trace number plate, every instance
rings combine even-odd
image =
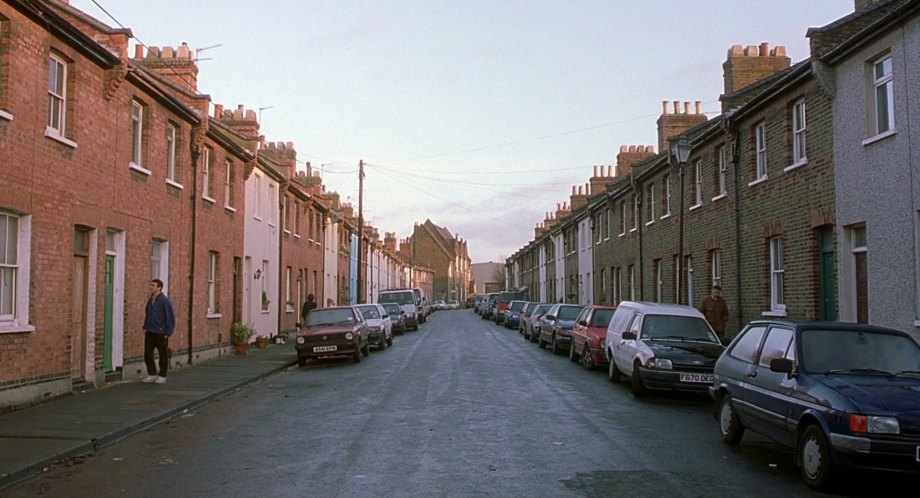
[[[333,352],[337,350],[337,346],[335,345],[329,345],[325,346],[317,346],[313,348],[313,352],[319,353],[320,352]]]
[[[713,379],[713,374],[686,373],[681,373],[679,377],[680,382],[687,383],[712,383]]]

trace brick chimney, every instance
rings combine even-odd
[[[296,176],[296,152],[294,148],[293,142],[269,142],[266,147],[261,149],[260,153],[263,157],[267,157],[275,162],[280,166],[279,170],[289,179]]]
[[[679,135],[696,126],[707,121],[707,117],[702,111],[702,105],[701,101],[695,101],[695,107],[691,113],[691,102],[683,102],[683,109],[681,109],[681,102],[677,101],[673,101],[674,107],[673,113],[671,112],[668,101],[663,101],[663,112],[657,121],[658,127],[658,150],[663,151],[668,149],[669,139]]]
[[[608,165],[594,165],[594,173],[589,181],[590,187],[589,196],[595,196],[604,193],[606,190],[606,185],[615,180],[615,170],[614,166]]]
[[[783,70],[790,67],[791,60],[786,54],[785,46],[780,46],[770,49],[768,43],[764,42],[757,46],[753,45],[746,47],[735,45],[728,50],[727,61],[723,63],[724,81],[724,94],[729,95]]]
[[[618,175],[625,175],[631,173],[633,165],[645,160],[655,155],[655,151],[654,146],[648,145],[622,145],[616,158],[617,160],[616,170]]]
[[[558,222],[561,219],[570,215],[571,213],[571,209],[568,205],[568,203],[560,203],[562,204],[557,203],[557,208],[554,219]]]
[[[192,93],[197,93],[197,83],[198,69],[192,53],[187,44],[183,42],[179,48],[167,47],[147,47],[147,52],[145,57],[143,46],[139,44],[135,46],[135,61],[141,63],[146,67],[180,87]]]
[[[405,257],[412,258],[413,256],[411,248],[412,244],[410,238],[406,238],[399,241],[399,253]]]
[[[586,184],[583,186],[572,186],[572,193],[570,199],[571,206],[571,210],[575,210],[586,205],[588,196],[588,191],[590,188],[590,184]]]
[[[398,253],[397,246],[397,240],[395,232],[385,232],[384,237],[384,246],[386,250],[392,253]]]
[[[257,117],[257,113],[251,109],[245,109],[243,105],[238,105],[237,110],[223,110],[222,115],[216,117],[220,119],[221,124],[225,125],[239,134],[247,140],[261,142],[261,137],[259,136],[260,126]]]

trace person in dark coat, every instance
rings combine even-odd
[[[301,324],[305,324],[307,316],[311,309],[315,309],[317,306],[314,295],[313,294],[309,294],[306,301],[303,303],[301,311],[302,320]]]
[[[142,382],[149,383],[164,384],[166,380],[169,361],[168,354],[168,338],[174,333],[176,322],[174,308],[169,298],[162,292],[163,282],[159,279],[153,279],[150,283],[150,296],[146,305],[143,328],[145,332],[144,353],[144,359],[148,375]],[[154,349],[157,353],[159,361],[159,371],[157,371],[157,364],[154,360]]]
[[[725,328],[728,316],[728,306],[721,294],[721,287],[715,284],[712,288],[711,295],[705,298],[700,306],[699,311],[703,313],[706,319],[718,336],[721,342],[725,343]]]

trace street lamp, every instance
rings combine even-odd
[[[679,305],[681,302],[681,298],[683,275],[684,237],[684,175],[685,169],[692,147],[690,141],[682,135],[676,142],[672,143],[671,149],[671,153],[678,163],[680,188],[679,191],[680,198],[679,207],[679,235],[677,285],[676,300]]]

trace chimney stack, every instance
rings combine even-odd
[[[690,110],[691,106],[690,102],[684,102],[683,108],[684,112],[680,113],[680,101],[674,101],[674,113],[672,114],[667,112],[668,108],[666,100],[662,105],[665,112],[657,121],[658,127],[658,151],[668,150],[668,143],[670,138],[677,136],[694,127],[707,121],[707,117],[702,111],[702,106],[701,101],[696,101],[696,112],[691,114]]]
[[[135,46],[135,60],[176,85],[192,93],[197,93],[197,84],[198,68],[192,52],[184,41],[178,48],[168,47],[147,47],[147,55],[143,58],[143,46],[139,45]]]
[[[736,101],[730,98],[735,93],[761,80],[789,68],[792,60],[786,55],[786,47],[780,46],[770,49],[768,43],[764,42],[758,46],[754,45],[743,47],[739,45],[732,46],[728,51],[727,59],[723,64],[724,81],[723,112],[742,105],[744,101]]]

